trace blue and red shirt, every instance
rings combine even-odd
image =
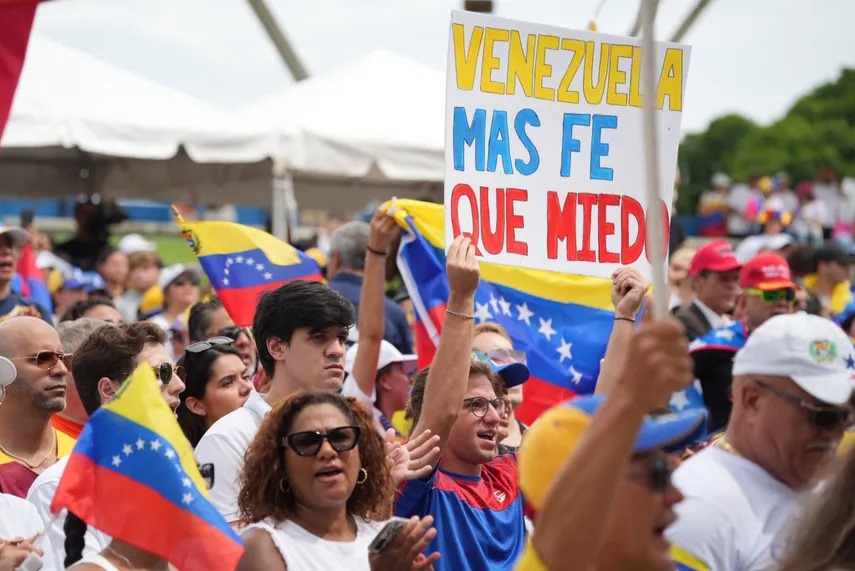
[[[523,514],[523,502],[518,483],[518,468],[515,454],[500,455],[483,466],[480,477],[465,476],[437,470],[428,481],[415,480],[404,483],[395,504],[396,516],[405,517],[433,515],[437,535],[425,553],[441,552],[441,558],[434,565],[436,571],[482,570],[487,571],[512,570],[525,545],[525,528]]]

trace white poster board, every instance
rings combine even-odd
[[[645,190],[646,173],[643,139],[642,47],[639,39],[533,24],[456,10],[452,12],[447,69],[445,212],[445,236],[447,246],[460,233],[472,236],[482,261],[606,278],[621,265],[633,266],[649,279],[652,274],[643,231],[649,206]],[[656,94],[662,204],[667,241],[690,47],[658,42],[654,53],[659,71]]]

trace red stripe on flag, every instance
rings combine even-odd
[[[113,537],[163,558],[181,570],[206,569],[234,569],[245,549],[204,520],[178,507],[153,490],[128,477],[99,466],[85,455],[72,453],[51,506],[53,512],[66,507],[88,524]],[[135,508],[131,511],[116,498],[133,498]]]
[[[2,137],[11,109],[14,96],[23,66],[33,21],[39,0],[8,0],[0,4],[0,139]]]
[[[289,282],[299,280],[324,282],[323,277],[319,274],[303,276],[288,280],[283,280],[245,288],[227,289],[217,289],[217,294],[229,315],[238,327],[247,327],[252,326],[256,309],[260,296],[265,293],[273,290]]]
[[[523,386],[523,403],[516,411],[517,418],[526,424],[530,424],[545,411],[556,404],[576,396],[573,392],[532,376]],[[423,321],[417,321],[414,327],[419,370],[431,365],[436,349]],[[433,323],[440,329],[444,320],[446,305],[440,304],[427,311]]]

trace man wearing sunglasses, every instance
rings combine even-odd
[[[721,430],[727,423],[732,408],[731,399],[732,367],[734,354],[741,349],[751,333],[771,317],[788,314],[793,311],[796,295],[796,286],[791,277],[790,267],[785,259],[775,254],[761,254],[750,260],[741,270],[739,281],[742,292],[739,298],[737,312],[742,314],[741,320],[724,328],[713,331],[701,337],[690,345],[690,352],[695,362],[695,374],[701,385],[705,404],[710,413],[709,430],[713,432]]]
[[[37,476],[70,452],[75,441],[52,427],[51,417],[65,408],[67,387],[66,380],[68,355],[63,352],[58,333],[49,325],[36,317],[19,317],[0,323],[0,353],[15,365],[17,373],[15,379],[6,389],[6,394],[0,409],[0,491],[24,497]]]
[[[751,571],[777,568],[786,540],[786,527],[793,519],[802,494],[814,486],[835,454],[845,430],[852,425],[852,411],[848,404],[855,386],[855,351],[847,336],[830,320],[802,313],[772,317],[753,332],[733,362],[733,409],[725,436],[686,461],[675,472],[675,482],[687,499],[677,507],[678,521],[670,530],[669,538],[709,564],[712,570]]]
[[[135,369],[144,362],[152,367],[159,382],[164,400],[175,410],[179,403],[178,396],[184,389],[182,373],[170,360],[165,346],[166,336],[162,329],[153,323],[142,321],[113,326],[106,324],[91,333],[76,350],[73,361],[74,379],[78,394],[87,415],[91,416],[105,403],[110,401]],[[47,541],[45,548],[45,569],[60,568],[65,558],[64,531],[65,515],[55,519],[49,507],[68,462],[64,459],[45,471],[33,484],[26,498],[34,505],[48,527],[46,531]],[[110,543],[110,538],[90,526],[86,533],[84,555],[98,553]]]

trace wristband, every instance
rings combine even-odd
[[[383,257],[386,257],[388,252],[375,249],[369,246],[367,246],[367,251],[375,255]]]
[[[626,321],[631,323],[635,323],[636,320],[634,318],[624,317],[615,317],[614,320],[617,321]]]
[[[448,309],[446,309],[446,313],[460,318],[466,320],[474,320],[476,316],[458,312]]]

